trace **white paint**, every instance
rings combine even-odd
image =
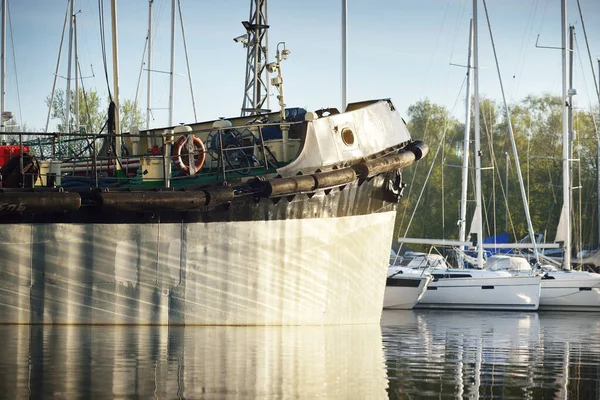
[[[419,281],[419,287],[387,286],[386,286],[384,298],[384,309],[400,310],[401,309],[412,309],[422,297],[426,290],[428,284],[431,279],[431,276],[412,277],[408,277],[400,275],[399,278],[404,279],[414,279]]]
[[[429,284],[428,288],[416,307],[421,308],[445,308],[478,309],[523,310],[537,310],[539,305],[541,276],[509,276],[507,277],[473,278],[461,278],[441,279]],[[482,286],[493,286],[493,289],[483,289]]]
[[[0,273],[15,278],[8,283],[4,279],[0,281],[0,323],[103,323],[264,325],[378,323],[381,312],[395,211],[362,216],[292,220],[214,223],[161,224],[51,224],[0,226],[0,256],[7,261]],[[27,302],[14,303],[14,296],[21,293]],[[34,276],[33,287],[25,279]]]
[[[135,287],[138,281],[138,270],[139,250],[138,245],[135,241],[129,240],[125,240],[117,242],[115,260],[115,277],[117,282],[126,286],[131,285]]]
[[[425,292],[419,300],[415,308],[445,308],[478,309],[525,310],[537,310],[540,302],[541,276],[513,276],[505,271],[495,271],[472,269],[449,269],[441,268],[430,271],[397,266],[390,266],[390,270],[403,270],[403,278],[412,275],[418,277],[432,273],[450,275],[456,274],[463,275],[468,274],[472,277],[444,277],[429,283]],[[485,289],[482,287],[494,287]]]
[[[540,309],[547,310],[580,311],[600,311],[600,274],[578,271],[562,271],[547,272],[548,276],[555,279],[542,279],[542,285],[540,303]],[[589,288],[592,290],[581,290],[581,288]]]
[[[390,105],[387,101],[380,101],[353,111],[320,118],[308,123],[304,146],[300,155],[291,163],[277,170],[284,176],[296,175],[299,170],[307,170],[320,168],[324,165],[334,165],[368,156],[410,140],[410,135],[399,113],[391,110]],[[347,146],[341,139],[341,133],[344,128],[350,128],[354,134],[355,143],[351,146]]]

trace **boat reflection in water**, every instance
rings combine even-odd
[[[600,398],[600,318],[590,318],[590,315],[573,313],[541,313],[461,311],[409,311],[384,311],[382,318],[382,331],[388,370],[390,398],[441,396],[479,398],[568,398],[595,399]]]
[[[365,325],[316,327],[191,327],[141,326],[0,326],[0,337],[4,339],[0,351],[0,399],[4,394],[11,398],[87,398],[91,397],[188,398],[337,398],[342,399],[387,398],[387,386],[380,325]]]
[[[382,324],[311,327],[236,327],[0,325],[0,398],[130,398],[307,398],[364,399],[448,397],[483,398],[569,398],[600,399],[600,318],[591,318],[589,314],[565,313],[484,312],[478,311],[404,310],[383,312]]]

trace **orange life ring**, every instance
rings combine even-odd
[[[199,171],[204,164],[206,156],[206,152],[205,147],[201,139],[194,135],[192,135],[191,138],[196,149],[197,149],[198,159],[194,163],[192,169],[183,162],[181,157],[181,153],[183,146],[186,142],[187,138],[186,136],[180,136],[177,140],[173,145],[172,150],[172,158],[174,163],[177,167],[179,169],[187,175],[193,175]]]

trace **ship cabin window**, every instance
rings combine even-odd
[[[440,280],[438,279],[458,278],[470,278],[473,276],[472,275],[467,273],[447,274],[434,273],[433,276],[435,281]]]

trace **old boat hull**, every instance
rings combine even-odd
[[[482,278],[478,277],[441,279],[430,283],[425,293],[415,308],[443,308],[468,309],[527,310],[538,310],[540,298],[540,276],[510,276],[508,277],[496,277]]]
[[[306,122],[302,149],[294,160],[273,174],[254,179],[243,179],[165,190],[133,188],[105,188],[43,192],[20,191],[0,193],[0,203],[7,203],[0,211],[0,323],[86,324],[265,325],[377,323],[381,314],[396,207],[402,183],[399,171],[426,154],[427,148],[413,143],[402,119],[388,100],[357,105],[354,110]]]
[[[138,217],[139,223],[119,223],[119,218],[94,214],[86,216],[95,220],[91,223],[43,223],[0,225],[0,255],[4,261],[0,282],[0,314],[2,323],[267,325],[375,323],[380,319],[396,205],[382,200],[387,180],[384,174],[362,183],[357,182],[331,191],[296,196],[292,199],[249,201],[242,199],[201,212],[179,213],[179,223],[174,214],[153,215]]]
[[[2,229],[0,251],[6,264],[0,289],[0,313],[3,323],[104,324],[282,325],[289,324],[325,324],[378,322],[383,295],[388,249],[396,213],[390,211],[371,215],[274,221],[162,224],[139,225],[133,224],[45,224]]]

